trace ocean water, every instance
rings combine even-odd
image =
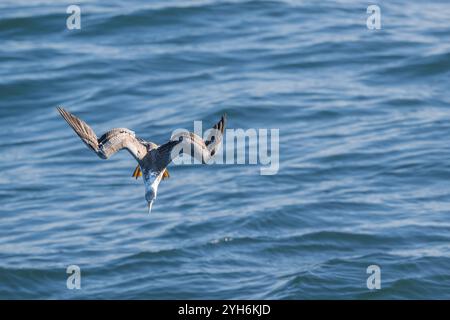
[[[0,299],[450,299],[450,23],[449,1],[255,1],[143,1],[76,1],[81,9],[81,30],[66,29],[68,1],[5,0],[0,3],[0,283]],[[147,214],[142,181],[130,178],[136,163],[125,151],[104,162],[86,148],[56,112],[59,104],[88,122],[98,134],[115,127],[128,127],[142,138],[163,144],[175,128],[193,129],[195,119],[212,125],[224,111],[228,113],[228,128],[279,128],[279,172],[274,175],[260,175],[260,165],[171,166],[171,178],[162,182],[151,215]],[[381,30],[368,30],[366,8],[373,3],[381,7]],[[81,289],[68,290],[66,268],[76,264],[81,269]],[[381,288],[370,290],[367,286],[368,265],[380,267]]]

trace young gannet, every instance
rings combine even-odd
[[[139,163],[132,176],[137,178],[142,175],[143,177],[145,189],[145,198],[148,204],[148,212],[151,212],[153,202],[156,199],[158,187],[162,179],[169,177],[167,167],[170,162],[183,153],[191,155],[204,164],[213,156],[221,144],[226,123],[226,115],[224,114],[219,121],[210,131],[205,141],[195,134],[190,132],[180,132],[172,136],[168,142],[159,146],[154,143],[146,141],[135,136],[134,132],[125,128],[118,128],[108,131],[98,138],[93,130],[83,121],[61,107],[56,107],[61,115],[85,144],[101,158],[106,159],[122,149],[127,149],[136,160]]]

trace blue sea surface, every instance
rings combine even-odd
[[[450,299],[450,3],[446,1],[301,1],[145,0],[76,1],[81,10],[81,29],[67,30],[67,8],[72,1],[30,0],[0,1],[0,299]],[[279,129],[279,172],[274,175],[260,175],[260,165],[231,164],[170,166],[171,178],[162,182],[151,215],[147,214],[142,181],[131,177],[137,162],[124,151],[105,161],[98,158],[79,139],[56,112],[60,104],[90,124],[98,135],[114,127],[127,127],[146,140],[164,144],[177,127],[192,130],[194,120],[203,120],[204,125],[215,123],[225,111],[228,115],[228,128]],[[377,3],[381,10],[381,30],[370,30],[366,25],[368,5]],[[68,290],[66,268],[72,264],[81,268],[81,289]],[[381,290],[367,288],[368,266],[377,265],[381,271]]]

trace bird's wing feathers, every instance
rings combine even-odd
[[[136,139],[134,132],[128,129],[124,128],[113,129],[107,132],[98,138],[93,130],[85,122],[64,109],[60,107],[57,108],[61,115],[85,144],[101,158],[106,159],[122,149],[127,149],[138,162],[144,157],[147,152],[146,147]]]
[[[177,140],[175,141],[170,141],[158,147],[158,148],[150,151],[151,161],[151,171],[158,172],[162,172],[173,159],[171,156],[172,151],[175,146],[181,142]]]
[[[181,132],[174,135],[169,142],[160,146],[154,150],[153,158],[156,165],[155,169],[159,171],[166,167],[170,162],[183,153],[188,154],[200,161],[202,163],[206,163],[215,153],[220,146],[223,138],[223,135],[226,124],[226,115],[224,114],[219,121],[210,131],[205,141],[197,135],[191,132]]]
[[[119,128],[110,130],[98,138],[93,130],[84,121],[62,108],[57,108],[61,115],[85,144],[101,158],[106,159],[122,149],[127,149],[139,163],[150,168],[150,170],[161,172],[166,168],[168,164],[181,154],[188,154],[194,157],[202,163],[206,163],[213,156],[221,145],[226,124],[226,115],[224,114],[218,123],[216,123],[210,131],[205,141],[196,134],[188,132],[181,132],[173,136],[170,141],[157,147],[153,144],[145,145],[145,143],[135,136],[134,132],[125,128]],[[137,168],[132,176],[137,177],[141,174]]]
[[[222,141],[225,128],[226,124],[226,114],[224,114],[221,118],[219,122],[215,124],[204,142],[206,146],[210,153],[210,156],[213,156],[220,145]]]
[[[107,132],[98,139],[98,145],[103,155],[108,158],[117,152],[123,149],[127,149],[138,161],[146,154],[146,149],[136,138],[134,132],[128,129],[124,128],[117,128],[111,130]]]
[[[98,151],[98,139],[94,131],[83,121],[67,111],[61,107],[57,107],[58,111],[65,120],[72,128],[75,132],[87,146],[97,153]]]

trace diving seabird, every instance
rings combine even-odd
[[[226,115],[224,114],[218,123],[214,125],[205,141],[197,135],[191,132],[180,132],[172,136],[168,142],[159,146],[155,143],[146,141],[137,137],[133,131],[125,128],[118,128],[108,131],[98,138],[93,130],[83,121],[61,107],[56,107],[61,115],[85,144],[101,158],[106,159],[122,149],[127,149],[131,155],[135,158],[138,164],[132,176],[137,179],[142,174],[145,188],[145,198],[148,204],[148,211],[150,214],[153,202],[156,198],[158,186],[162,179],[169,177],[167,167],[170,162],[183,153],[191,155],[204,164],[213,156],[221,144],[226,123]]]

